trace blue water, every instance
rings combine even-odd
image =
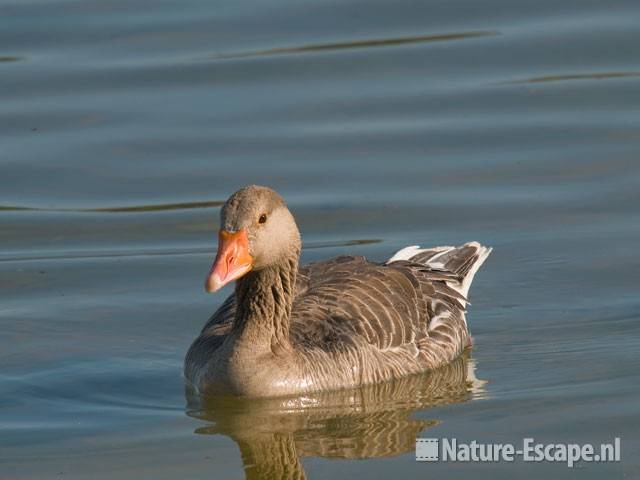
[[[459,478],[465,474],[481,478],[633,478],[639,475],[640,317],[640,159],[640,3],[632,1],[574,1],[282,2],[0,0],[0,478],[16,479],[67,478],[260,478],[254,465],[262,460],[276,478],[304,473],[308,478]],[[286,198],[303,233],[303,262],[353,252],[381,261],[405,245],[459,244],[474,239],[495,248],[473,284],[468,319],[475,343],[468,366],[478,380],[466,383],[447,373],[444,384],[426,378],[413,384],[315,399],[315,410],[307,404],[224,402],[196,406],[184,393],[181,366],[187,347],[225,295],[204,295],[201,284],[215,252],[220,201],[249,182],[273,186]],[[622,437],[622,462],[606,464],[498,463],[416,463],[411,442],[416,435],[500,443],[530,437],[549,442],[599,443]]]

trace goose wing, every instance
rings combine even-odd
[[[364,257],[343,256],[309,265],[306,271],[307,287],[293,304],[291,330],[292,336],[298,343],[314,345],[324,349],[343,348],[363,341],[382,350],[399,349],[410,351],[417,357],[421,352],[432,350],[427,356],[437,356],[439,361],[449,361],[457,355],[468,342],[468,333],[464,316],[469,285],[474,275],[491,250],[473,241],[460,247],[439,247],[432,249],[409,247],[400,251],[384,264],[368,262]]]
[[[327,261],[310,264],[306,271],[308,282],[306,290],[296,297],[292,308],[291,335],[295,343],[317,347],[328,350],[345,348],[365,342],[381,349],[403,348],[416,349],[418,341],[427,335],[427,307],[419,280],[409,269],[393,268],[367,261],[364,257],[342,256]]]

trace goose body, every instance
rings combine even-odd
[[[235,291],[211,317],[187,353],[184,371],[189,383],[202,393],[224,393],[248,396],[278,396],[355,387],[389,380],[440,367],[456,359],[471,342],[465,318],[468,290],[474,274],[492,250],[473,241],[460,247],[421,248],[413,246],[401,250],[384,263],[371,262],[360,256],[343,256],[299,267],[300,239],[292,217],[279,195],[266,187],[249,186],[235,193],[223,207],[219,251],[206,284],[209,291],[236,279]]]

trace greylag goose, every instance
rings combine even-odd
[[[492,250],[473,241],[460,247],[420,248],[414,245],[400,250],[383,264],[367,261],[363,256],[343,256],[299,267],[301,240],[295,220],[281,196],[268,187],[247,186],[234,193],[222,207],[218,251],[205,283],[206,292],[214,292],[235,280],[235,290],[211,317],[188,351],[185,361],[184,374],[190,385],[203,394],[219,393],[257,397],[271,397],[348,388],[381,382],[437,368],[455,360],[470,343],[465,316],[468,289],[475,273]]]

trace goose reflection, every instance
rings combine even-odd
[[[425,420],[413,418],[412,414],[416,411],[435,406],[468,401],[482,395],[484,382],[475,377],[475,363],[466,353],[452,363],[435,371],[357,389],[313,394],[289,398],[249,399],[224,396],[202,398],[187,389],[188,415],[211,423],[196,429],[197,434],[219,434],[228,436],[236,442],[240,450],[247,479],[300,479],[307,478],[299,458],[306,457],[357,459],[393,456],[414,451],[416,437],[424,430],[440,423],[434,419]]]

